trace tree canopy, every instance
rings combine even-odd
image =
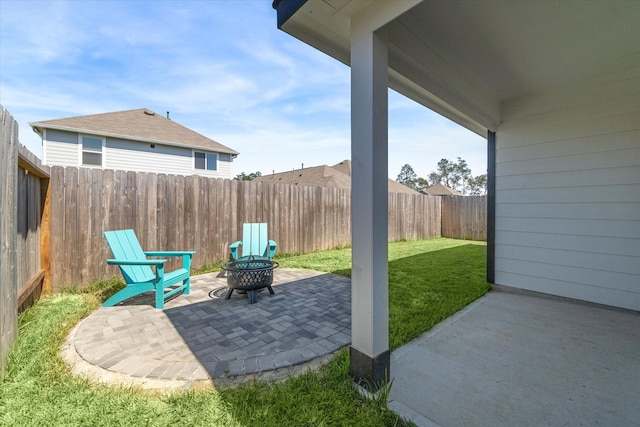
[[[449,188],[459,191],[464,195],[482,195],[486,194],[487,175],[485,174],[474,177],[466,161],[460,157],[457,157],[457,161],[452,161],[445,158],[441,159],[437,164],[436,170],[431,172],[426,179],[418,176],[410,165],[406,164],[402,167],[399,175],[397,176],[396,181],[409,187],[417,191],[420,191],[428,187],[439,183]]]
[[[258,172],[248,173],[250,174],[245,174],[245,172],[242,172],[234,177],[235,180],[246,181],[250,181],[258,177],[262,176],[261,172],[257,171]]]

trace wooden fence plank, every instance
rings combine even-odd
[[[76,204],[77,210],[76,214],[77,222],[77,241],[75,245],[78,249],[77,267],[80,278],[82,284],[91,281],[91,277],[89,271],[89,266],[92,260],[91,251],[91,246],[89,230],[90,225],[91,205],[90,196],[91,188],[90,183],[91,169],[87,168],[78,168],[78,175],[77,200]]]
[[[487,233],[486,220],[486,196],[447,196],[442,198],[442,236],[447,237],[471,240],[486,240]]]
[[[268,222],[270,238],[277,241],[279,253],[307,252],[349,244],[351,239],[350,191],[342,189],[236,181],[194,176],[187,177],[161,174],[93,170],[89,173],[73,168],[53,168],[51,186],[52,200],[51,251],[74,256],[56,257],[51,266],[52,282],[57,287],[110,277],[119,273],[104,262],[110,255],[102,236],[103,231],[109,229],[134,228],[144,249],[195,250],[194,267],[229,259],[229,243],[241,239],[243,222]],[[486,220],[486,198],[457,198],[390,193],[389,198],[389,240],[423,239],[441,236],[480,239],[486,235],[486,226],[478,223]],[[89,264],[81,264],[77,257],[82,257]],[[90,253],[80,254],[74,247]],[[87,205],[91,212],[85,212]]]
[[[17,123],[5,108],[0,106],[1,113],[0,142],[0,219],[0,271],[0,382],[4,376],[8,355],[17,336],[17,298],[18,288],[16,263],[17,255],[16,249],[17,239],[17,212],[16,195],[18,166],[18,137]]]
[[[49,228],[48,204],[47,195],[49,191],[49,168],[40,164],[40,160],[18,142],[18,123],[5,108],[0,105],[0,346],[0,383],[3,379],[9,354],[18,333],[17,326],[18,312],[29,306],[40,296],[45,282],[50,276],[48,250],[42,248],[42,243],[47,241]],[[47,234],[43,235],[41,228],[44,220]],[[41,263],[48,269],[43,270]]]

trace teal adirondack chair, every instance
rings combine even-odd
[[[135,234],[132,229],[121,230],[105,231],[104,235],[115,259],[108,259],[107,263],[111,265],[118,265],[124,277],[127,286],[115,294],[103,303],[103,307],[111,307],[128,298],[150,291],[155,290],[155,309],[163,309],[165,299],[181,291],[185,294],[190,294],[190,269],[192,256],[195,251],[143,251]],[[160,257],[173,257],[182,256],[183,262],[182,268],[165,274],[163,265],[168,261],[164,259],[147,259],[147,256]],[[165,289],[181,282],[179,286],[165,293]],[[155,266],[155,274],[151,267],[151,266]]]
[[[243,241],[237,241],[230,245],[231,255],[234,261],[241,257],[253,256],[271,259],[275,253],[277,245],[275,241],[267,239],[268,228],[267,223],[243,223]],[[240,256],[239,252],[239,247],[242,246],[242,251]]]

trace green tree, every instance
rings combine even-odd
[[[423,177],[418,177],[416,180],[414,189],[417,191],[421,191],[427,188],[429,185],[426,179],[422,178]]]
[[[454,176],[453,176],[456,166],[453,162],[447,159],[443,158],[437,163],[437,167],[436,171],[430,173],[428,180],[431,186],[440,183],[450,188],[454,188]]]
[[[405,164],[402,168],[400,173],[395,180],[417,191],[421,191],[430,186],[440,183],[449,188],[459,191],[464,195],[482,195],[486,194],[486,190],[487,178],[486,174],[473,177],[472,172],[466,161],[460,157],[456,157],[458,161],[454,162],[444,158],[437,163],[437,169],[429,174],[427,179],[418,176],[409,164]]]
[[[261,172],[257,171],[257,172],[246,174],[243,172],[235,176],[234,180],[246,181],[250,181],[256,178],[261,176]]]
[[[468,194],[476,196],[482,195],[486,195],[487,189],[487,175],[483,174],[476,177],[472,176],[468,178]]]
[[[486,175],[474,178],[470,169],[466,161],[458,156],[456,162],[443,158],[438,162],[436,171],[430,173],[428,179],[430,185],[434,185],[440,183],[449,188],[460,191],[464,195],[471,194],[472,190],[474,194],[486,192]]]
[[[467,187],[468,179],[472,177],[471,170],[468,166],[467,162],[463,159],[457,156],[457,163],[453,164],[450,181],[454,189],[461,191],[463,195],[467,195]]]
[[[413,169],[409,164],[405,164],[401,169],[401,173],[397,176],[396,181],[412,189],[416,189],[416,182],[418,178],[417,175]]]

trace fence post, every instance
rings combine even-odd
[[[0,135],[0,381],[4,378],[6,364],[10,351],[17,336],[17,293],[18,289],[17,276],[17,230],[17,205],[16,196],[18,164],[18,132],[16,122],[6,109],[0,105],[1,114]]]

